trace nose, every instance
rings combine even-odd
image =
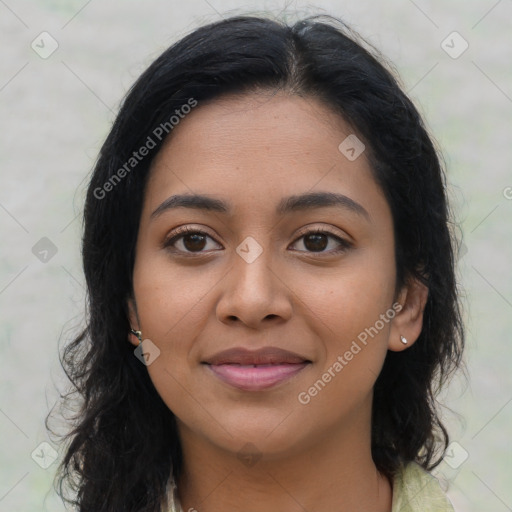
[[[291,298],[293,294],[288,285],[275,269],[271,268],[272,263],[265,250],[255,261],[249,263],[236,254],[234,258],[234,263],[222,282],[222,293],[216,308],[217,318],[224,323],[241,323],[252,329],[259,329],[274,323],[281,323],[291,318],[292,312],[292,303]]]

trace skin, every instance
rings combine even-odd
[[[215,512],[278,510],[282,512],[368,511],[390,512],[393,485],[377,471],[371,456],[371,411],[373,387],[388,350],[406,350],[420,334],[428,289],[413,280],[397,291],[392,216],[385,197],[374,179],[365,153],[350,162],[337,147],[354,129],[316,99],[278,93],[256,92],[244,95],[231,95],[197,107],[177,125],[153,162],[140,221],[134,272],[134,297],[129,304],[131,325],[159,348],[160,354],[147,368],[158,393],[176,416],[184,458],[184,469],[177,486],[184,511]],[[215,378],[200,361],[222,350],[243,346],[253,349],[272,345],[299,353],[312,363],[290,379],[262,392],[241,391]],[[347,351],[360,333],[374,324],[397,301],[403,307],[308,404],[299,403],[298,394],[307,390]],[[363,207],[367,216],[345,207],[331,206],[276,214],[276,206],[284,197],[319,191],[343,194]],[[173,194],[204,194],[231,204],[230,214],[182,207],[150,215]],[[251,264],[238,255],[235,249],[250,235],[264,250]],[[206,238],[183,237],[164,247],[179,225],[208,233]],[[313,229],[328,233],[321,249],[304,233]],[[253,450],[255,459],[240,460],[239,451]],[[400,334],[408,340],[407,346],[400,342]],[[344,248],[336,237],[349,242]]]

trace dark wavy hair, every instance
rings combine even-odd
[[[229,94],[265,90],[318,99],[352,125],[365,144],[375,180],[383,190],[392,211],[396,248],[397,288],[413,277],[426,284],[429,290],[420,337],[408,350],[387,353],[382,371],[375,383],[372,418],[372,455],[378,470],[391,479],[404,462],[415,461],[429,471],[439,463],[449,441],[437,409],[436,394],[456,368],[462,365],[464,334],[455,269],[456,242],[451,233],[451,217],[446,194],[446,181],[440,157],[415,106],[404,93],[393,70],[380,53],[338,19],[327,16],[312,16],[291,25],[264,17],[238,16],[200,27],[163,52],[138,79],[127,94],[103,146],[90,179],[84,210],[83,264],[87,288],[86,328],[61,351],[61,363],[73,386],[58,401],[62,409],[79,404],[66,434],[58,437],[67,447],[53,484],[63,500],[83,512],[162,511],[171,480],[177,481],[183,462],[174,416],[155,390],[145,366],[139,362],[126,338],[130,328],[126,302],[131,295],[135,248],[144,193],[152,161],[165,137],[128,173],[119,172],[153,132],[193,98],[199,104]]]

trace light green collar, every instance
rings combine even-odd
[[[398,472],[394,479],[393,488],[392,512],[454,512],[452,505],[442,490],[436,478],[426,471],[418,464],[414,462],[410,462],[402,470]]]
[[[393,488],[392,512],[454,512],[452,505],[442,490],[436,478],[422,468],[421,466],[414,462],[410,462],[398,472],[394,479]],[[169,494],[170,498],[170,505],[169,512],[183,512],[179,502],[175,486],[171,485]]]

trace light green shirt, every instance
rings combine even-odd
[[[454,509],[442,490],[436,478],[426,471],[416,463],[410,462],[405,468],[398,472],[394,479],[393,486],[392,512],[454,512]],[[179,503],[175,487],[171,487],[169,495],[171,496],[169,512],[184,512]]]
[[[395,476],[393,487],[392,512],[454,512],[452,505],[442,490],[437,479],[416,463],[410,462],[406,467]]]

